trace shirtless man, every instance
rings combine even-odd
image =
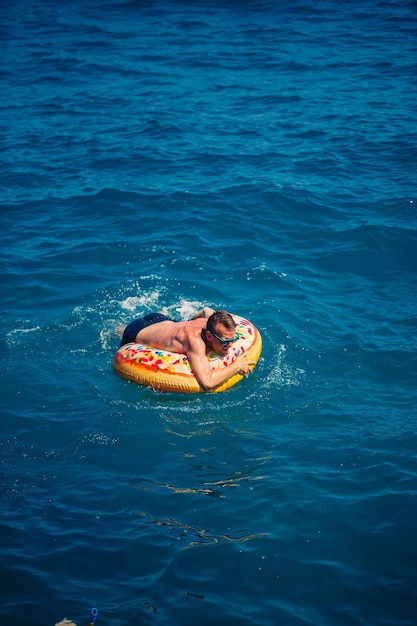
[[[221,356],[226,356],[232,343],[237,340],[235,329],[236,325],[231,315],[225,311],[216,311],[209,307],[204,307],[193,316],[192,320],[178,322],[160,313],[153,313],[132,322],[124,330],[121,345],[132,342],[146,345],[163,350],[186,354],[195,377],[204,390],[210,390],[223,383],[237,373],[248,377],[255,362],[246,360],[246,355],[239,355],[234,362],[225,368],[211,370],[207,356],[207,350],[213,350]]]

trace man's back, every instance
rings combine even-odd
[[[160,349],[185,354],[189,351],[193,344],[201,342],[201,349],[204,349],[204,344],[201,335],[201,329],[206,327],[207,319],[199,318],[194,320],[177,322],[169,321],[163,321],[146,327],[139,331],[136,337],[136,342]]]

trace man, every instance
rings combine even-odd
[[[223,383],[237,373],[248,377],[255,362],[246,360],[246,355],[239,355],[235,361],[225,368],[211,370],[207,356],[207,352],[212,350],[221,356],[226,356],[232,343],[238,339],[235,329],[236,325],[231,315],[225,311],[216,311],[209,307],[205,307],[199,311],[188,321],[175,321],[160,313],[153,313],[132,322],[124,330],[121,345],[131,342],[143,344],[159,349],[178,353],[186,355],[194,375],[204,390],[210,390]]]

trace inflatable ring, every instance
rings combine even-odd
[[[205,392],[193,374],[186,355],[162,350],[135,343],[128,343],[121,347],[114,356],[113,365],[115,372],[126,380],[161,391],[185,393],[194,393]],[[208,351],[207,355],[212,369],[224,368],[234,362],[238,356],[244,353],[249,361],[257,362],[260,356],[262,348],[262,340],[259,332],[254,325],[246,319],[233,315],[236,325],[236,333],[240,338],[231,345],[227,356],[223,357],[212,351]],[[238,382],[244,377],[240,374],[236,374],[220,385],[209,391],[218,393],[224,391]]]

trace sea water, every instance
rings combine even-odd
[[[52,626],[65,616],[86,625],[92,606],[99,610],[96,626],[152,625],[157,626],[318,626],[410,626],[416,624],[417,548],[417,408],[416,57],[416,4],[411,0],[325,0],[196,2],[104,0],[20,0],[1,4],[1,258],[2,280],[1,352],[1,555],[0,620],[1,626]],[[116,377],[111,362],[119,343],[117,328],[148,312],[161,311],[184,320],[205,304],[250,318],[263,335],[263,352],[254,374],[223,394],[159,394]]]

